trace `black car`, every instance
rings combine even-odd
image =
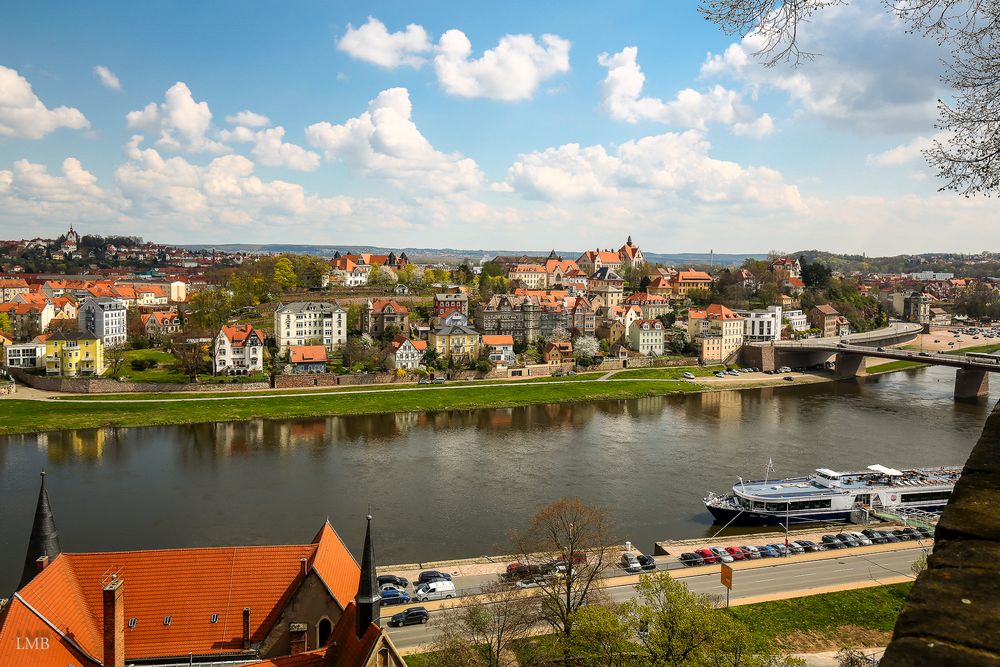
[[[842,549],[847,546],[833,535],[823,535],[822,540],[823,545],[828,549]]]
[[[652,556],[639,553],[637,556],[638,561],[642,570],[656,570],[656,561]]]
[[[407,625],[428,623],[429,617],[429,612],[423,607],[412,607],[392,616],[389,622],[389,626],[398,627]]]
[[[918,527],[917,529],[920,533],[925,539],[934,539],[934,535],[935,535],[934,531],[924,527]]]
[[[907,535],[912,539],[921,539],[925,536],[915,528],[911,527],[905,527],[896,532],[901,532]]]
[[[391,574],[377,576],[377,581],[379,588],[381,588],[386,585],[391,585],[401,590],[406,589],[409,583],[406,578]]]
[[[860,532],[871,540],[873,544],[883,544],[889,541],[881,531],[870,529],[866,529]]]
[[[861,542],[853,536],[846,533],[838,533],[835,537],[843,543],[847,547],[856,547],[861,546]]]
[[[427,571],[422,571],[419,575],[416,585],[418,585],[431,582],[444,580],[451,581],[452,578],[450,574],[434,570],[429,570]]]
[[[821,546],[810,540],[803,540],[795,540],[794,543],[801,548],[804,552],[817,552],[821,550]]]
[[[899,537],[888,531],[881,531],[882,536],[884,537],[887,543],[897,543],[901,541]]]
[[[908,533],[903,531],[902,529],[892,531],[892,534],[896,537],[901,541],[907,541],[915,538]]]
[[[696,566],[704,564],[704,559],[698,554],[691,552],[684,552],[679,557],[680,562],[687,566]]]

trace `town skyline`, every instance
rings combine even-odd
[[[156,23],[109,8],[18,8],[0,32],[0,82],[12,104],[0,112],[0,237],[55,235],[72,223],[123,235],[139,235],[174,244],[277,243],[297,237],[314,243],[422,247],[548,249],[583,236],[615,242],[631,231],[650,249],[733,253],[805,248],[874,255],[980,251],[995,243],[996,201],[945,194],[919,154],[934,137],[935,102],[949,97],[939,80],[941,50],[867,1],[832,8],[804,27],[805,46],[821,55],[797,67],[762,68],[752,57],[754,43],[725,36],[691,9],[657,9],[644,21],[624,19],[611,28],[602,8],[581,8],[573,21],[560,9],[513,5],[502,12],[375,5],[362,12],[307,5],[269,17],[247,17],[238,30],[223,27],[235,7],[222,4],[192,17],[180,9],[161,8]],[[72,62],[44,47],[48,33],[75,53]],[[87,36],[73,29],[80,22],[95,24]]]

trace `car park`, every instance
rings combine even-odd
[[[386,574],[377,576],[377,582],[380,588],[384,587],[386,585],[391,585],[401,590],[406,589],[410,582],[406,578],[391,574]]]
[[[756,546],[741,546],[740,548],[743,552],[746,559],[758,559],[762,558],[762,555]]]
[[[429,570],[420,572],[418,579],[415,585],[419,585],[430,582],[443,580],[450,581],[452,578],[450,574],[434,570]]]
[[[411,596],[405,591],[394,588],[386,588],[381,591],[381,604],[384,605],[406,604],[411,601]]]
[[[695,566],[699,566],[705,564],[705,560],[698,553],[690,552],[686,552],[679,555],[679,561],[686,566],[692,567]]]
[[[714,546],[713,547],[709,547],[709,549],[721,562],[726,563],[732,563],[735,559],[724,549],[720,547]]]
[[[406,625],[421,624],[427,623],[429,619],[429,612],[423,607],[412,607],[392,616],[388,625],[395,627],[401,627]]]
[[[640,553],[636,555],[640,565],[643,570],[656,570],[656,562],[653,556]]]
[[[701,557],[704,564],[714,564],[718,562],[719,558],[711,550],[703,548],[695,551],[694,553]]]
[[[619,565],[625,572],[636,573],[641,571],[641,566],[636,556],[628,552],[622,552],[619,562]]]
[[[736,546],[729,546],[725,547],[725,551],[732,557],[734,561],[741,561],[745,559],[745,555],[741,548]]]

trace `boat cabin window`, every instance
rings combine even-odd
[[[771,512],[783,512],[787,511],[787,503],[766,503],[765,510]]]
[[[790,503],[790,510],[793,511],[817,509],[824,509],[831,508],[831,499],[820,499],[804,501],[798,501]]]
[[[901,496],[901,502],[907,503],[914,502],[920,502],[938,500],[946,500],[951,496],[951,491],[941,491],[937,492],[909,493],[903,493]]]
[[[765,503],[761,501],[754,501],[753,504],[753,509],[758,510],[763,510],[765,507]]]
[[[869,504],[871,499],[870,494],[859,494],[854,497],[854,504]]]

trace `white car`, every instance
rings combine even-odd
[[[864,546],[869,546],[874,543],[869,538],[860,532],[852,531],[847,531],[846,534],[852,536],[860,542]]]
[[[620,560],[620,566],[625,572],[636,573],[641,571],[641,566],[637,558],[634,554],[627,552],[622,552]]]
[[[684,372],[683,374],[683,378],[691,380],[695,379],[695,375],[693,373],[689,372]]]
[[[734,558],[724,549],[720,547],[709,547],[709,549],[721,562],[726,563],[730,563],[734,562]]]

